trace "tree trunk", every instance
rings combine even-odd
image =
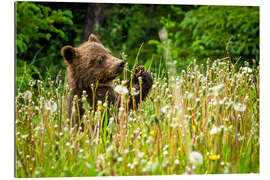
[[[88,5],[87,9],[87,13],[86,15],[84,28],[81,40],[81,42],[84,42],[88,40],[88,36],[93,32],[96,26],[97,25],[103,26],[102,25],[104,21],[104,10],[107,8],[112,8],[113,6],[113,4],[106,4],[92,3]]]

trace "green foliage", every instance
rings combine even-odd
[[[128,60],[129,64],[133,64],[139,47],[142,42],[144,43],[139,60],[139,63],[149,66],[153,60],[152,70],[157,72],[160,61],[165,63],[170,60],[176,60],[178,69],[180,70],[186,67],[189,62],[194,59],[199,59],[202,64],[209,57],[214,58],[221,58],[225,56],[230,56],[236,59],[240,57],[249,61],[256,59],[258,65],[259,60],[259,7],[209,6],[203,6],[149,5],[115,5],[113,10],[108,10],[105,15],[106,23],[104,27],[97,27],[96,31],[103,39],[104,44],[117,53],[125,52],[129,56]],[[161,42],[159,38],[159,31],[163,28],[168,32],[168,38],[165,43]],[[169,59],[165,53],[166,49],[171,53]]]
[[[153,58],[153,54],[155,51],[155,46],[145,43],[152,39],[158,39],[158,30],[160,26],[159,20],[161,16],[166,15],[168,11],[167,6],[159,5],[141,5],[137,4],[133,5],[122,5],[116,4],[113,9],[107,10],[105,13],[106,25],[102,27],[100,26],[96,27],[95,33],[99,34],[102,38],[103,44],[111,49],[119,57],[123,51],[128,55],[128,63],[130,64],[130,68],[134,64],[137,54],[139,47],[144,42],[139,59],[139,64],[145,64],[150,65]],[[158,68],[159,57],[154,57],[154,63]]]
[[[16,51],[18,56],[22,56],[26,54],[28,50],[34,47],[41,48],[43,47],[41,43],[37,43],[40,41],[49,41],[56,37],[60,37],[62,39],[66,39],[64,29],[57,28],[57,24],[62,25],[62,24],[69,25],[73,25],[72,18],[72,12],[68,10],[63,11],[59,10],[53,10],[49,7],[44,6],[35,4],[30,2],[16,2],[16,18],[17,36],[16,45],[17,43]]]
[[[27,89],[28,87],[29,82],[32,80],[34,80],[33,77],[39,77],[37,78],[42,79],[42,77],[37,67],[33,65],[28,65],[25,61],[18,59],[17,60],[16,78],[17,91],[23,91]]]
[[[169,37],[172,41],[173,52],[174,58],[179,58],[183,57],[188,58],[205,58],[209,57],[216,58],[220,58],[228,55],[232,57],[242,57],[250,60],[254,58],[259,61],[259,7],[249,7],[217,6],[200,6],[199,8],[193,9],[187,12],[184,18],[181,22],[171,19],[169,14],[167,18],[161,19],[161,22],[168,31],[169,33]],[[181,12],[173,7],[172,9],[174,14]]]
[[[45,78],[49,72],[54,77],[65,66],[60,53],[61,48],[66,44],[79,44],[78,38],[82,31],[82,24],[74,24],[73,21],[79,18],[83,19],[85,15],[78,15],[74,17],[72,11],[68,10],[53,9],[52,7],[42,5],[42,3],[26,2],[16,2],[16,51],[17,59],[23,60],[26,63],[18,62],[17,60],[17,82],[20,84],[25,84],[25,82],[19,82],[26,77],[22,77],[22,72],[25,71],[25,66],[26,66],[28,78],[41,78],[35,73],[34,69],[39,70],[41,76]]]

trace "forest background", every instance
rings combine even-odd
[[[238,63],[240,67],[245,60],[252,64],[259,65],[259,7],[237,6],[211,6],[189,5],[167,5],[145,4],[114,4],[51,2],[16,2],[16,83],[18,89],[23,90],[27,87],[30,80],[37,79],[46,80],[51,75],[53,79],[58,75],[64,78],[65,64],[61,56],[60,50],[65,45],[71,45],[76,46],[85,41],[90,33],[96,33],[101,39],[103,44],[111,50],[116,57],[123,57],[128,61],[128,66],[132,67],[134,63],[140,47],[141,47],[140,55],[138,59],[138,63],[150,68],[152,72],[157,72],[161,66],[163,71],[167,71],[166,64],[167,56],[166,52],[170,52],[169,56],[174,63],[178,72],[185,68],[192,61],[196,59],[198,63],[206,63],[207,59],[214,60],[218,58],[230,57],[233,62]]]

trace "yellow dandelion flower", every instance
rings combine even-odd
[[[196,126],[194,125],[192,125],[192,128],[195,132],[196,130]]]
[[[216,160],[220,159],[220,155],[210,154],[209,153],[208,158],[211,160]]]

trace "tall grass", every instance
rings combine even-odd
[[[16,177],[23,177],[99,176],[132,175],[208,174],[217,173],[259,173],[259,68],[251,66],[247,63],[237,71],[235,67],[227,57],[204,65],[198,65],[195,61],[189,65],[187,69],[179,75],[169,74],[169,81],[154,76],[154,84],[148,98],[141,105],[137,111],[128,111],[127,104],[128,99],[123,95],[120,108],[116,117],[114,108],[108,109],[107,103],[99,103],[97,112],[93,111],[83,96],[82,101],[86,112],[81,120],[85,125],[85,131],[77,131],[73,127],[65,109],[66,99],[68,92],[65,83],[57,79],[54,83],[50,78],[48,82],[34,81],[29,82],[29,91],[19,92],[16,98]],[[118,80],[115,84],[121,84]]]

